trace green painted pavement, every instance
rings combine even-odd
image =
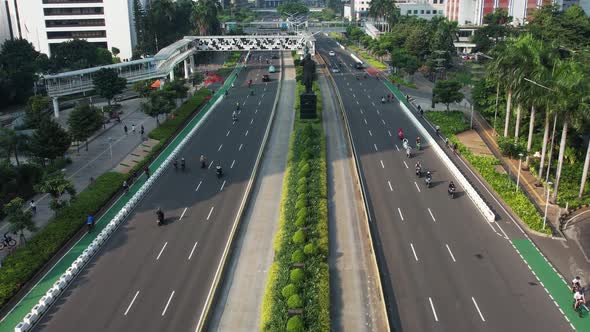
[[[569,286],[544,257],[533,243],[528,239],[513,239],[511,242],[519,253],[554,300],[561,309],[569,321],[577,331],[590,331],[590,318],[580,318],[577,312],[574,311],[572,306],[573,302],[573,296]]]
[[[131,198],[144,185],[146,178],[143,174],[130,188],[130,194],[121,196],[96,222],[96,225],[92,232],[85,235],[52,267],[49,271],[12,310],[0,323],[0,332],[13,332],[14,328],[30,311],[79,256],[125,205]],[[236,79],[243,66],[237,66],[223,85],[195,117],[192,118],[189,122],[160,154],[156,158],[149,166],[151,173],[158,169],[166,159],[190,132],[202,119],[210,110],[212,106],[218,99],[222,97]]]

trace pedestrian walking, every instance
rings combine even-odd
[[[124,180],[123,183],[123,188],[126,195],[129,191],[129,186],[126,180]]]
[[[91,231],[94,226],[94,217],[90,214],[88,214],[87,219],[87,223],[88,231]]]
[[[145,135],[145,130],[143,125],[141,125],[140,132],[140,133],[143,139],[144,133]]]
[[[135,125],[133,123],[131,128],[133,129],[131,129],[134,134],[136,131]]]
[[[124,127],[125,128],[123,128],[126,135],[128,134],[128,128],[125,124]]]
[[[37,210],[35,201],[32,199],[30,202],[30,208],[33,214],[36,214]]]
[[[149,167],[146,167],[144,171],[144,172],[146,176],[148,180],[150,176],[150,172]]]

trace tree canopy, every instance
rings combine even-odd
[[[51,67],[52,71],[57,72],[75,70],[111,64],[113,63],[111,52],[106,49],[100,47],[85,40],[74,39],[74,40],[56,44],[51,53]]]
[[[283,2],[277,6],[277,12],[283,16],[295,15],[299,14],[300,15],[309,13],[309,9],[304,3],[296,1],[291,1],[287,2]]]
[[[104,68],[97,71],[94,75],[93,81],[95,89],[98,95],[107,99],[109,106],[110,106],[112,100],[116,95],[121,93],[127,84],[127,79],[119,77],[117,71],[111,68]]]
[[[86,142],[86,150],[88,150],[88,138],[97,130],[102,126],[103,118],[102,114],[97,108],[87,104],[78,104],[71,113],[68,119],[69,132],[72,138],[73,139],[79,142]]]
[[[435,85],[433,92],[434,97],[433,99],[435,103],[442,103],[446,105],[448,111],[451,103],[458,102],[464,99],[464,94],[460,90],[462,87],[461,83],[455,80],[438,80]]]
[[[71,139],[69,135],[58,123],[51,119],[42,122],[39,127],[32,136],[30,140],[30,148],[33,155],[41,160],[43,165],[45,159],[54,160],[55,158],[63,156],[71,144]]]

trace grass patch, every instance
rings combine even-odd
[[[237,51],[233,52],[231,52],[227,60],[224,62],[223,67],[230,68],[236,67],[241,56],[241,52]]]
[[[354,45],[349,45],[348,47],[359,55],[372,67],[379,70],[384,70],[388,69],[388,66],[362,49]]]
[[[458,149],[462,155],[471,165],[499,195],[521,220],[532,229],[539,232],[547,234],[551,234],[551,230],[548,226],[544,231],[542,228],[543,223],[542,216],[533,204],[522,191],[515,192],[515,184],[508,174],[497,172],[497,166],[501,165],[497,158],[490,156],[482,156],[473,154],[468,148],[461,144],[455,135],[468,129],[469,125],[462,112],[458,111],[448,112],[437,112],[432,111],[424,113],[427,119],[440,127],[440,131],[453,143],[458,145]]]
[[[396,84],[398,84],[402,86],[414,89],[418,88],[417,87],[414,83],[406,80],[395,74],[392,74],[388,76],[389,80]]]
[[[261,331],[330,331],[330,301],[329,270],[327,262],[328,247],[327,190],[325,137],[321,123],[322,104],[320,91],[316,81],[313,88],[318,96],[318,112],[321,119],[303,120],[296,116],[293,132],[290,139],[289,152],[281,203],[278,231],[274,239],[275,260],[269,272],[261,313]],[[302,309],[301,314],[289,315],[289,309]],[[304,88],[298,81],[296,91],[302,92]],[[294,108],[297,113],[299,102],[298,97]]]

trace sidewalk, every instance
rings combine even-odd
[[[142,124],[145,129],[145,137],[156,125],[155,120],[141,112],[139,109],[140,99],[134,99],[121,102],[123,114],[121,118],[122,124],[112,122],[107,125],[106,129],[102,129],[90,140],[88,152],[82,145],[78,154],[76,147],[71,148],[66,155],[73,161],[63,171],[66,177],[71,181],[79,193],[89,185],[91,177],[96,178],[102,174],[111,170],[142,142],[139,131]],[[53,211],[49,208],[50,198],[47,194],[38,194],[33,197],[37,206],[37,212],[32,219],[39,228],[43,228],[54,215]],[[58,122],[64,126],[72,109],[68,109],[61,112]],[[0,223],[0,233],[7,232],[10,225],[3,219]],[[0,251],[0,261],[9,254],[8,250]],[[127,124],[129,131],[128,135],[124,134],[123,125]],[[136,125],[136,133],[131,132],[131,124]],[[29,232],[24,232],[27,239],[33,235]]]
[[[280,99],[276,111],[275,120],[261,166],[261,170],[252,193],[251,200],[246,212],[227,271],[221,290],[219,298],[213,310],[208,330],[213,331],[258,331],[260,323],[260,312],[268,274],[268,270],[273,261],[274,252],[273,247],[273,241],[277,228],[280,209],[281,197],[290,139],[295,113],[293,109],[295,98],[295,70],[290,55],[284,54],[284,77],[282,82]]]

